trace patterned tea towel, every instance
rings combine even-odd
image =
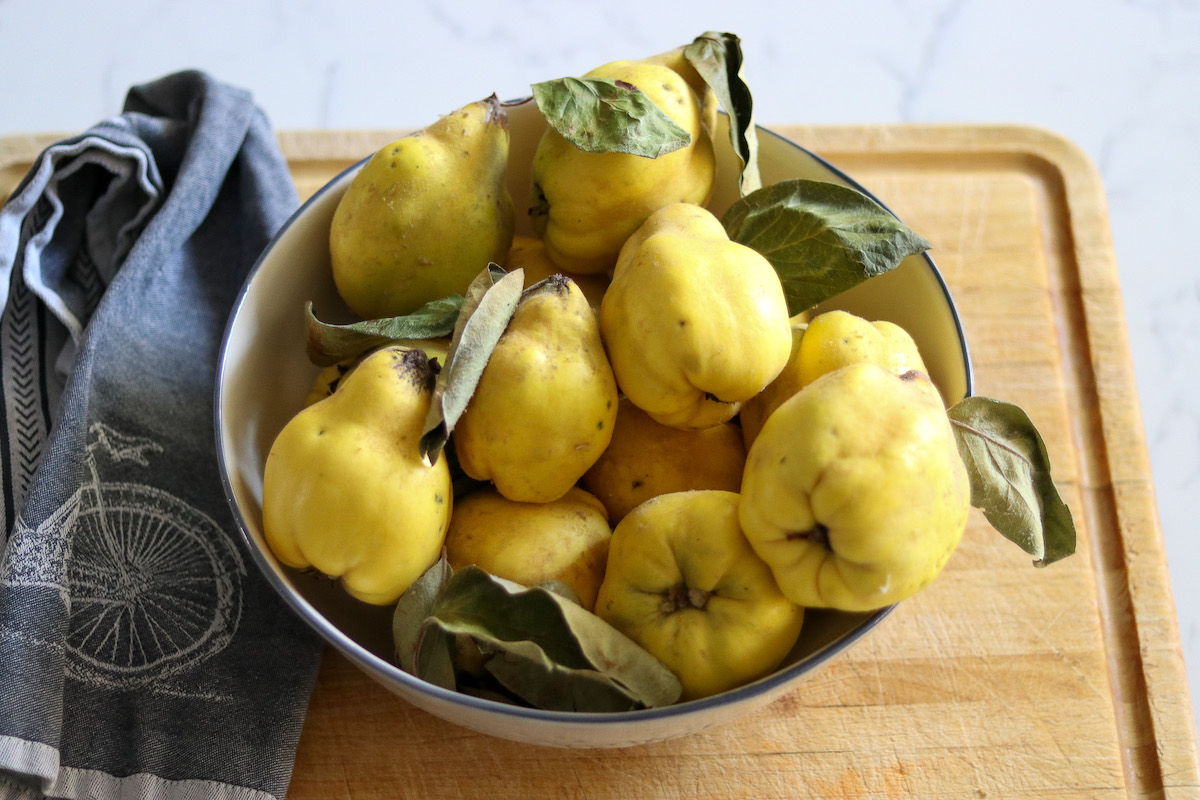
[[[276,597],[245,551],[222,491],[215,454],[213,398],[217,354],[227,316],[243,280],[269,238],[297,206],[297,196],[269,125],[248,94],[197,72],[182,72],[130,90],[124,112],[46,150],[0,212],[0,449],[4,529],[0,536],[0,798],[264,798],[284,796],[320,655],[320,642]]]

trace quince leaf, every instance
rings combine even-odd
[[[425,625],[437,596],[453,573],[444,551],[440,559],[420,577],[401,595],[393,612],[392,628],[394,649],[397,662],[402,669],[434,684],[450,689],[455,687],[454,671],[451,657],[450,640],[437,630]]]
[[[905,257],[927,250],[931,245],[870,197],[854,189],[830,182],[794,179],[766,186],[735,202],[720,220],[731,239],[758,251],[775,267],[782,283],[790,314],[798,314],[868,279],[895,268]]]
[[[644,704],[632,698],[618,685],[601,672],[587,667],[573,668],[556,663],[548,657],[543,649],[534,641],[508,641],[497,647],[485,643],[480,650],[490,656],[484,665],[487,671],[505,689],[524,702],[535,707],[550,710],[581,711],[621,711],[642,708]]]
[[[579,149],[590,153],[624,153],[653,159],[686,146],[691,142],[691,135],[677,124],[639,89],[628,82],[605,78],[585,78],[565,77],[532,85],[533,96],[541,112],[551,127]]]
[[[490,357],[514,313],[522,294],[523,270],[519,269],[506,273],[499,265],[489,264],[468,286],[461,310],[455,323],[445,366],[439,373],[419,446],[422,458],[428,465],[436,462],[475,390]]]
[[[454,573],[440,588],[421,627],[436,632],[447,641],[470,640],[474,648],[451,648],[452,658],[473,650],[471,661],[481,657],[483,663],[455,664],[461,674],[472,676],[481,668],[503,689],[502,695],[511,695],[521,702],[543,709],[581,711],[615,711],[665,705],[676,702],[682,689],[674,675],[653,656],[592,613],[546,586],[525,587],[492,575],[473,565]]]
[[[306,303],[306,351],[311,362],[319,366],[327,366],[355,358],[377,347],[397,342],[432,339],[451,335],[463,303],[463,295],[454,294],[430,302],[407,315],[343,324],[325,323],[315,316],[312,301]]]
[[[1048,454],[1041,436],[1024,410],[1013,404],[985,397],[968,397],[951,407],[948,411],[960,453],[970,476],[972,505],[981,509],[993,528],[1034,557],[1035,566],[1045,566],[1075,553],[1076,534],[1070,510],[1062,500],[1053,482]]]
[[[753,116],[753,104],[751,92],[741,73],[743,58],[739,37],[733,33],[709,31],[696,38],[692,43],[684,48],[684,56],[713,91],[730,118],[730,139],[735,154],[743,165],[738,179],[740,192],[744,196],[762,187],[757,162],[757,139]]]

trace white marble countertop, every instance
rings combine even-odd
[[[10,76],[0,87],[0,133],[80,130],[119,110],[128,87],[183,68],[199,68],[252,91],[277,129],[420,127],[461,104],[495,91],[501,98],[526,95],[530,82],[579,73],[614,57],[647,55],[687,42],[704,30],[733,30],[742,40],[759,123],[1002,122],[1041,126],[1075,141],[1097,163],[1106,187],[1137,379],[1194,706],[1200,709],[1200,582],[1191,577],[1200,549],[1194,526],[1200,507],[1200,262],[1192,248],[1197,223],[1184,198],[1200,183],[1200,4],[1194,0],[894,0],[872,3],[720,2],[510,2],[276,2],[121,0],[100,4],[72,0],[0,0],[0,45]]]

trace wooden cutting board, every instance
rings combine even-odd
[[[937,582],[899,607],[871,634],[790,694],[758,712],[711,731],[655,745],[585,752],[521,745],[460,729],[405,704],[328,649],[302,733],[289,798],[358,798],[780,798],[1194,798],[1200,796],[1197,741],[1135,386],[1102,185],[1092,165],[1075,146],[1046,132],[1017,126],[775,127],[856,177],[929,241],[962,315],[974,363],[977,393],[1015,402],[1029,413],[1046,439],[1061,493],[1074,514],[1080,538],[1077,555],[1039,571],[975,511],[962,544]],[[399,131],[283,132],[279,137],[303,198]],[[0,140],[0,197],[29,166],[14,156],[49,142],[48,138]]]

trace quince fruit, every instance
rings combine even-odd
[[[704,428],[727,421],[738,413],[741,403],[755,396],[781,372],[788,360],[792,338],[788,310],[778,275],[770,263],[753,249],[729,240],[719,221],[705,208],[680,202],[655,211],[623,246],[610,285],[601,304],[600,327],[619,386],[632,402],[662,424],[682,428]]]
[[[332,395],[298,412],[278,434],[266,459],[263,492],[263,531],[270,549],[283,564],[300,569],[313,569],[339,579],[351,595],[370,604],[390,605],[439,557],[448,527],[452,502],[450,473],[444,457],[428,467],[422,461],[418,447],[435,380],[435,370],[422,350],[391,346],[371,354],[343,379]]]
[[[521,502],[548,502],[562,497],[600,456],[610,442],[617,412],[618,390],[600,338],[596,317],[576,283],[560,275],[548,278],[541,288],[524,296],[489,359],[475,391],[454,432],[455,450],[464,473],[477,480],[491,480],[504,497]]]
[[[311,405],[333,394],[344,379],[365,356],[364,355],[348,359],[323,367],[314,379],[304,403],[305,406]],[[444,338],[428,340],[393,340],[389,345],[422,350],[431,362],[436,361],[440,365],[445,363],[449,347],[449,340]]]
[[[618,524],[612,535],[605,577],[597,597],[596,614],[645,648],[678,676],[683,688],[683,701],[717,694],[765,676],[778,666],[798,638],[805,610],[789,601],[780,591],[767,565],[754,553],[738,525],[739,494],[714,489],[661,495],[638,506]]]
[[[665,66],[679,74],[692,89],[701,102],[701,115],[703,127],[711,134],[716,128],[720,105],[718,99],[705,80],[685,55],[688,45],[683,45],[665,52],[639,60],[639,63]]]
[[[323,367],[316,376],[304,401],[304,407],[312,405],[332,395],[341,382],[357,363],[356,358]]]
[[[810,321],[805,313],[792,318],[792,347],[788,362],[778,377],[757,396],[743,404],[740,417],[746,448],[750,447],[766,419],[781,403],[822,375],[853,363],[867,362],[876,364],[899,375],[911,370],[927,371],[914,340],[903,328],[887,320],[871,321],[842,310],[833,310],[816,315]]]
[[[871,321],[842,310],[833,310],[816,315],[809,323],[800,342],[797,361],[800,385],[807,385],[823,375],[850,364],[867,362],[876,364],[900,376],[910,370],[927,371],[914,340],[902,327],[886,320]]]
[[[802,388],[799,367],[799,346],[808,324],[808,317],[806,311],[789,319],[792,338],[788,361],[781,372],[760,393],[742,403],[738,418],[745,448],[749,449],[766,419],[782,402]]]
[[[740,522],[753,549],[770,567],[783,593],[796,604],[866,612],[902,600],[927,585],[940,572],[961,539],[969,512],[970,485],[941,396],[925,374],[914,370],[900,375],[872,363],[852,364],[818,378],[778,407],[768,419],[748,453],[741,491]]]
[[[554,274],[560,274],[571,279],[578,285],[593,310],[597,313],[604,293],[609,283],[609,277],[605,274],[582,274],[565,272],[551,260],[542,241],[534,237],[515,235],[510,250],[502,265],[508,273],[522,268],[524,275],[524,287],[528,288]]]
[[[491,488],[483,488],[469,494],[456,504],[445,544],[448,561],[454,570],[473,564],[492,574],[525,586],[533,586],[552,580],[561,581],[573,590],[584,608],[592,611],[605,568],[611,531],[604,506],[592,494],[573,486],[562,498],[546,503],[522,503],[509,500]]]
[[[704,124],[704,104],[681,74],[666,66],[638,61],[617,61],[592,69],[584,78],[610,78],[633,84],[691,136],[691,143],[654,159],[623,153],[593,153],[582,151],[550,127],[537,144],[533,162],[531,198],[532,224],[554,263],[562,270],[583,274],[599,273],[611,269],[625,240],[658,208],[675,202],[706,203],[711,193],[715,172],[715,153],[710,135]]]
[[[739,428],[729,421],[701,430],[687,430],[661,425],[623,396],[618,405],[618,412],[611,442],[600,458],[583,477],[582,485],[598,497],[607,509],[610,521],[616,524],[636,506],[658,495],[696,489],[716,489],[737,492],[740,486],[746,454]]]
[[[406,314],[431,301],[462,291],[488,262],[500,262],[510,245],[516,221],[506,179],[509,145],[507,117],[494,96],[449,113],[431,125],[379,149],[355,177],[335,210],[330,231],[330,253],[336,289],[352,311],[369,320]]]

